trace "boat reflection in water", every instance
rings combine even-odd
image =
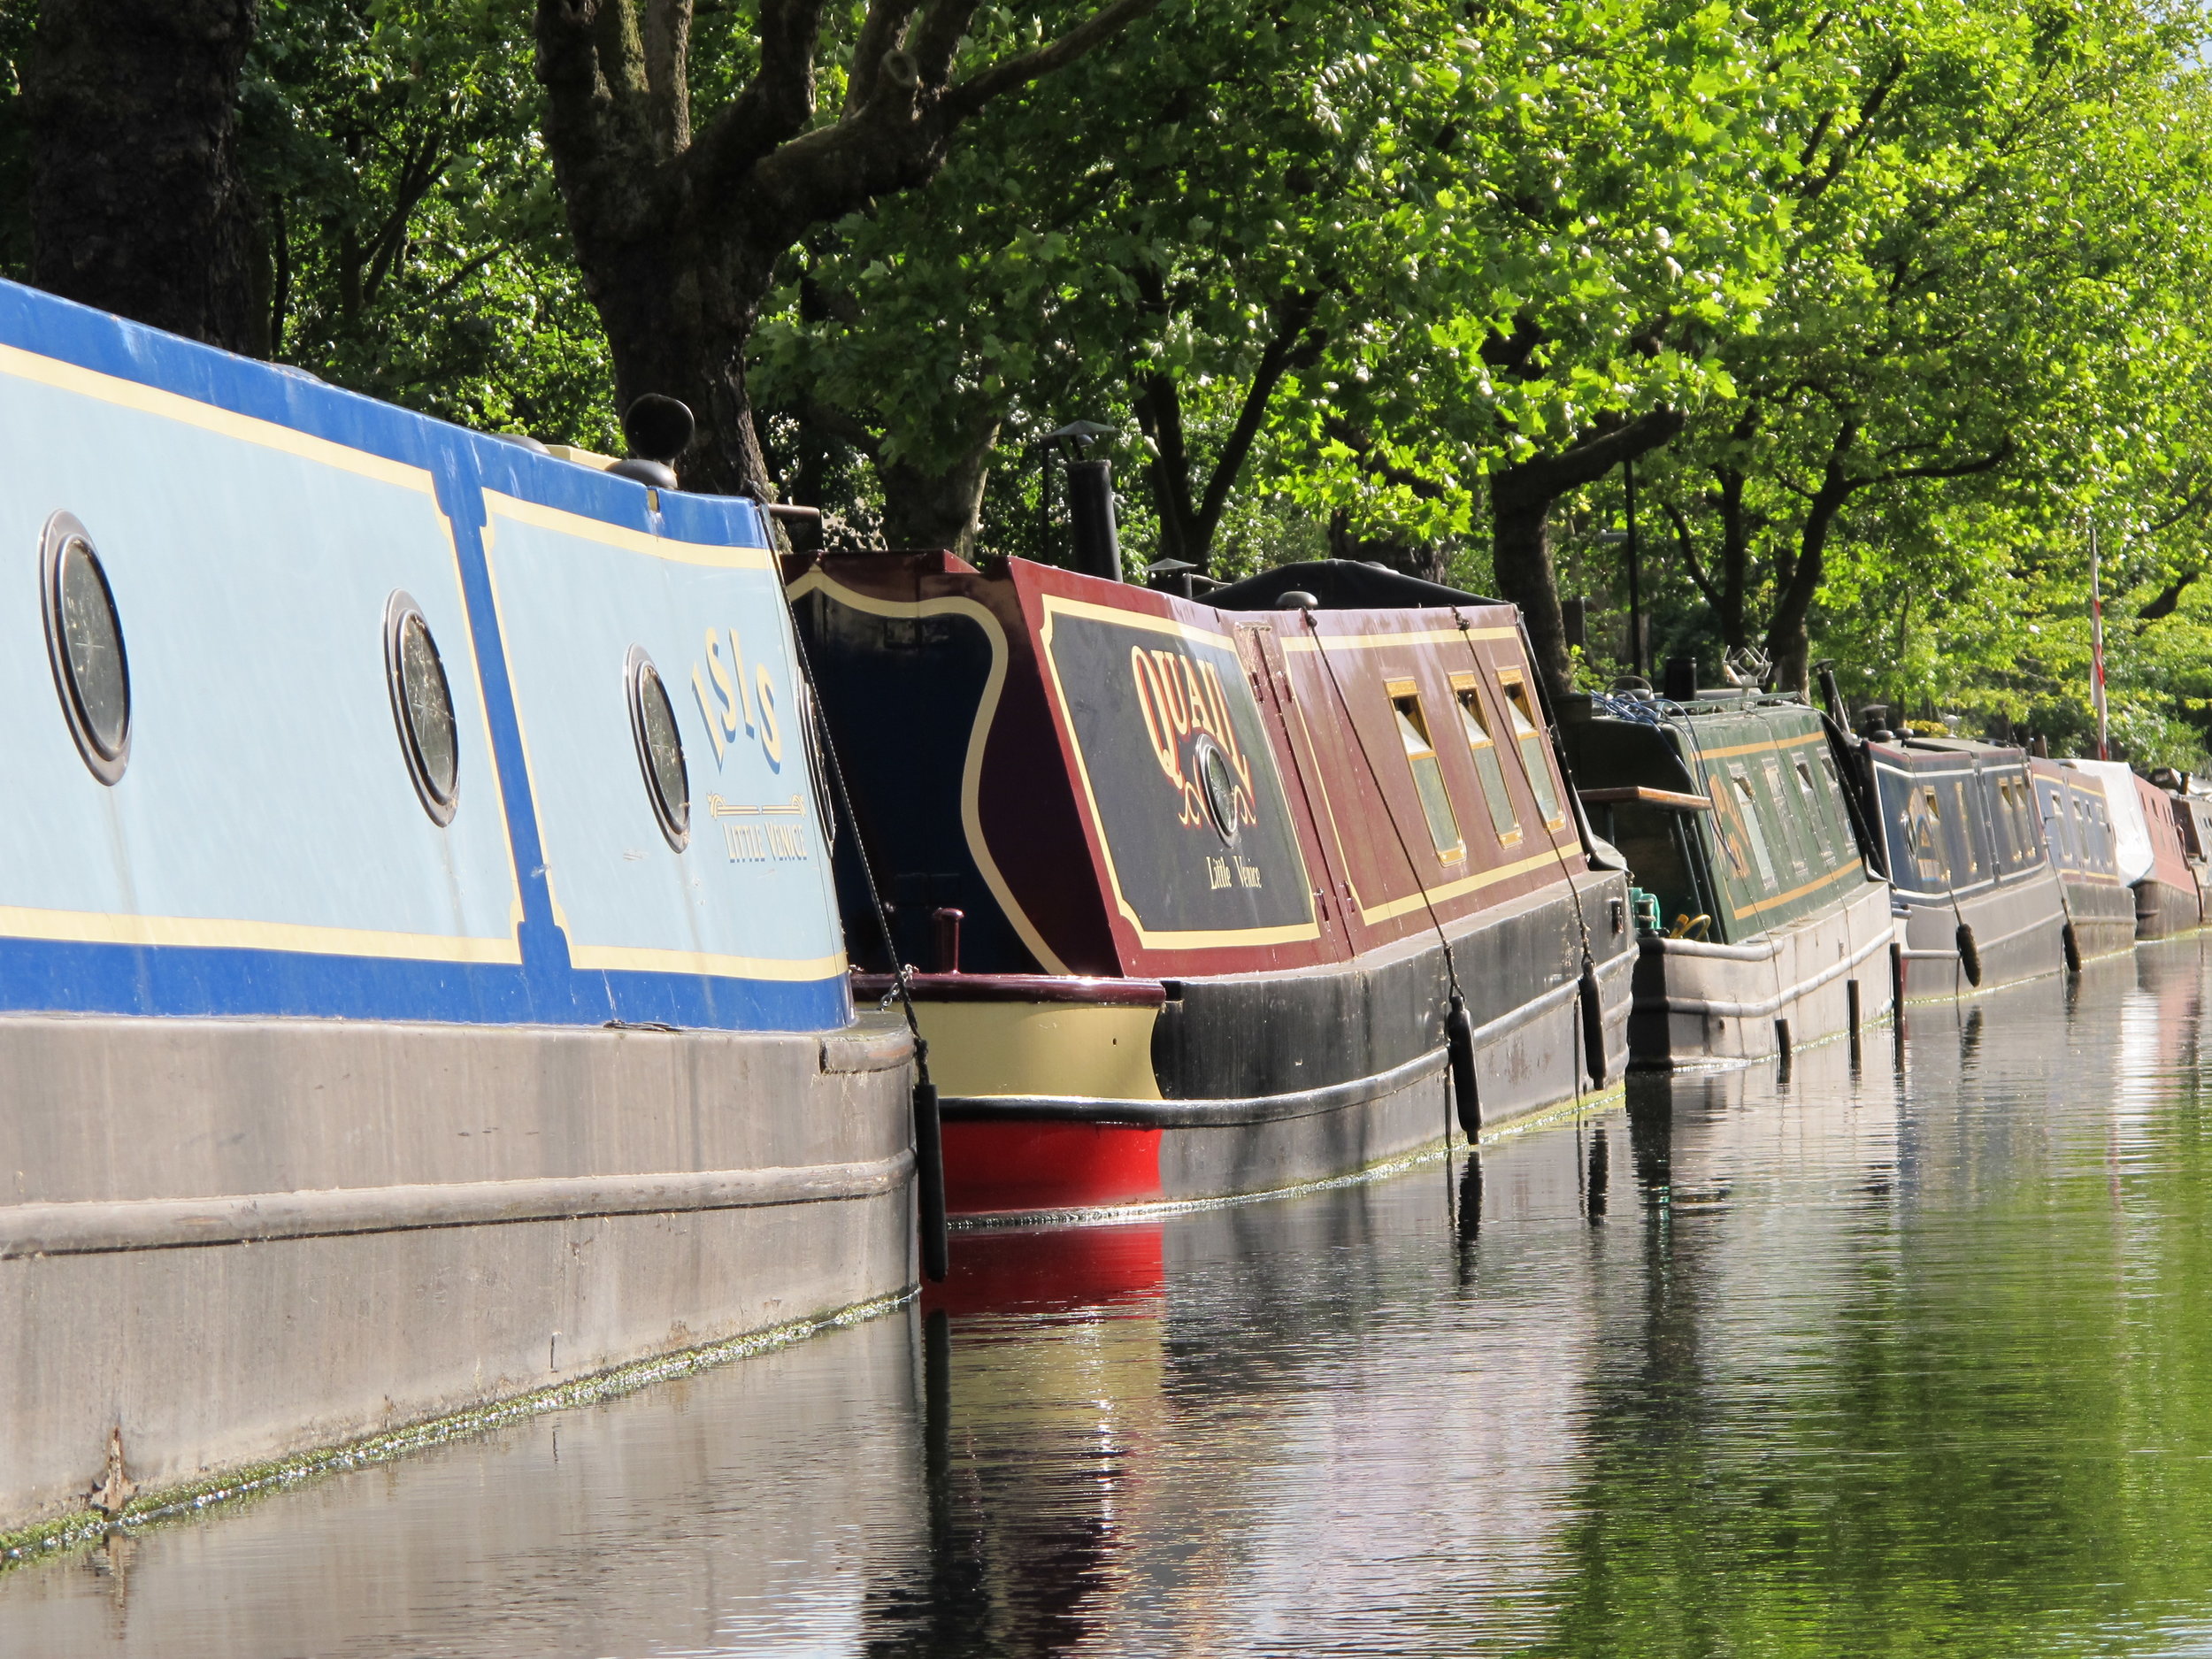
[[[593,1410],[547,1418],[0,1580],[0,1628],[12,1652],[216,1654],[1359,1652],[1612,1654],[2185,1651],[2211,1626],[2212,1317],[2200,1294],[2212,1161],[2199,1080],[2207,945],[2190,938],[1903,1014],[1901,1045],[1886,1031],[1724,1071],[1631,1077],[1625,1105],[1485,1141],[1474,1161],[1432,1159],[1383,1179],[1106,1226],[956,1232],[952,1276],[910,1312]]]

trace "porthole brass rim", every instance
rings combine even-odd
[[[1194,767],[1198,776],[1200,791],[1210,818],[1226,846],[1237,843],[1240,831],[1234,808],[1234,784],[1231,784],[1231,796],[1226,807],[1215,795],[1213,764],[1217,763],[1225,776],[1233,780],[1234,774],[1225,754],[1210,734],[1201,733],[1194,747]]]
[[[631,647],[625,664],[625,682],[634,742],[648,800],[661,832],[673,850],[680,852],[687,847],[690,813],[688,764],[675,713],[675,705],[655,664],[641,646]],[[680,812],[665,800],[652,758],[644,702],[649,680],[657,690],[667,712],[675,740],[678,763],[684,780],[684,799],[680,803]]]
[[[72,739],[88,769],[102,784],[111,787],[119,781],[129,761],[134,728],[134,701],[132,694],[127,652],[119,611],[96,544],[81,521],[67,511],[58,511],[49,517],[41,534],[41,606],[50,669]],[[63,626],[63,566],[69,549],[81,545],[101,588],[113,627],[122,678],[123,711],[120,733],[111,747],[96,733],[69,657]]]
[[[419,603],[405,590],[395,590],[388,599],[383,631],[387,687],[401,748],[412,785],[426,814],[442,828],[451,823],[457,810],[460,756],[457,711],[435,638]],[[409,710],[403,649],[405,625],[411,618],[421,621],[453,726],[454,783],[442,791],[432,777]]]

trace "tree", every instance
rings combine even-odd
[[[232,349],[248,349],[254,338],[250,250],[250,213],[239,169],[236,111],[241,73],[257,22],[257,0],[42,0],[36,32],[24,67],[25,118],[28,131],[32,282],[66,297]]]
[[[538,134],[542,103],[530,65],[531,0],[290,0],[271,8],[248,62],[242,97],[242,157],[259,212],[255,240],[255,349],[349,388],[476,426],[604,448],[618,440],[605,345],[568,248],[563,211]]]
[[[2126,4],[2082,6],[2066,13],[2001,12],[1958,4],[1869,8],[1806,41],[1808,95],[1788,115],[1790,227],[1773,302],[1761,328],[1723,349],[1736,396],[1710,403],[1694,421],[1675,477],[1658,479],[1662,511],[1725,644],[1753,643],[1755,607],[1766,610],[1763,642],[1783,686],[1803,689],[1809,677],[1812,620],[1856,503],[1873,501],[1865,525],[2020,524],[2019,513],[1946,515],[1909,504],[1924,496],[2040,489],[2056,504],[2093,456],[2144,416],[2147,379],[2112,373],[2182,291],[2140,279],[2166,268],[2191,238],[2176,207],[2201,194],[2152,110],[2170,101],[2180,32],[2151,25]],[[1893,549],[1908,564],[1943,551],[1910,537]],[[1924,590],[1945,582],[1920,564]]]
[[[1079,414],[1141,429],[1143,442],[1115,446],[1148,492],[1157,553],[1206,569],[1232,497],[1273,418],[1275,393],[1384,287],[1374,268],[1416,248],[1443,162],[1433,142],[1449,119],[1429,89],[1439,50],[1429,4],[1349,8],[1302,0],[1172,0],[1149,24],[1148,52],[1095,57],[1064,73],[1066,98],[1088,112],[1079,131],[1041,100],[1005,100],[964,130],[928,189],[880,203],[810,239],[801,279],[761,333],[763,396],[872,457],[884,487],[887,526],[938,523],[949,545],[972,536],[995,432],[1011,431],[1019,442]]]
[[[580,266],[611,347],[619,399],[653,391],[683,398],[699,417],[699,433],[683,473],[690,487],[762,495],[772,488],[754,426],[744,352],[781,257],[813,227],[847,216],[873,198],[923,185],[941,167],[953,132],[990,102],[1080,59],[1156,4],[1156,0],[1112,0],[1052,40],[1016,49],[1015,35],[1038,35],[1042,19],[991,13],[981,67],[956,75],[979,0],[871,0],[852,37],[839,113],[818,121],[815,77],[823,46],[823,0],[761,0],[749,35],[744,84],[694,133],[691,0],[539,0],[539,73],[548,93],[546,132]]]
[[[1778,162],[1774,117],[1797,96],[1797,70],[1754,32],[1748,13],[1627,0],[1570,7],[1491,7],[1461,69],[1449,219],[1368,327],[1338,341],[1313,373],[1333,408],[1309,424],[1305,496],[1321,508],[1423,535],[1465,529],[1486,503],[1494,576],[1502,595],[1522,607],[1538,667],[1555,692],[1568,688],[1571,670],[1549,534],[1554,503],[1671,438],[1691,407],[1731,390],[1719,347],[1758,323],[1784,210],[1770,179]]]

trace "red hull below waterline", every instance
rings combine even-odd
[[[943,1126],[948,1213],[952,1215],[1036,1214],[1156,1202],[1164,1197],[1160,1171],[1161,1128],[1071,1122],[952,1122]]]

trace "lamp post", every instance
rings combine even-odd
[[[2092,684],[2093,703],[2097,721],[2097,755],[2100,761],[2109,760],[2108,725],[2101,588],[2101,571],[2096,526],[2093,518],[2088,524],[2091,588],[2092,651]]]
[[[1629,603],[1629,624],[1632,670],[1635,674],[1648,680],[1640,590],[1640,551],[1633,458],[1623,461],[1626,526],[1625,549]]]

